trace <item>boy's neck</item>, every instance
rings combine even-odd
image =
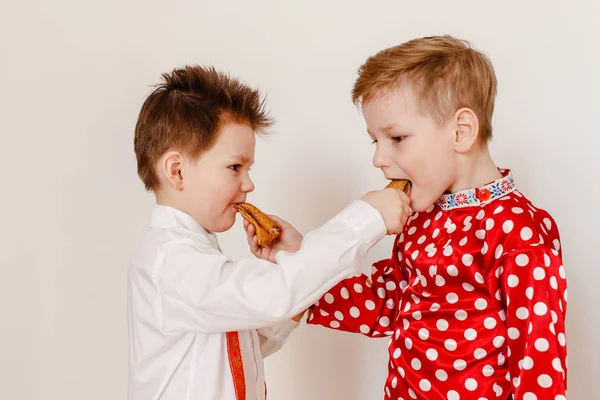
[[[459,191],[478,188],[490,182],[498,179],[502,177],[489,152],[487,145],[482,145],[480,149],[465,155],[459,160],[457,174],[458,178],[446,192],[455,193]]]

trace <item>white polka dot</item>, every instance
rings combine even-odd
[[[337,321],[331,321],[330,324],[331,327],[334,328],[338,328],[340,327],[340,323]]]
[[[432,235],[432,239],[433,237],[434,239],[439,235],[440,231],[440,229],[438,228],[436,228],[433,233]]]
[[[532,358],[528,356],[525,356],[523,360],[523,367],[521,367],[525,370],[529,370],[532,368],[533,368],[534,363]]]
[[[566,400],[568,399],[564,396],[562,395],[558,395],[553,399],[556,400]]]
[[[546,314],[548,310],[548,308],[545,303],[539,302],[535,304],[534,309],[534,313],[539,316],[542,316]]]
[[[461,321],[462,321],[466,320],[467,316],[468,316],[466,311],[462,310],[459,310],[455,312],[455,318]]]
[[[415,358],[413,358],[411,362],[411,365],[414,370],[420,370],[422,365],[419,359]]]
[[[536,280],[541,280],[545,278],[545,270],[541,267],[536,267],[533,272],[533,275]]]
[[[526,296],[529,300],[531,300],[533,299],[534,291],[533,287],[528,287],[525,292]]]
[[[402,367],[398,367],[398,371],[399,375],[403,378],[405,377],[405,372],[403,368]]]
[[[481,250],[482,255],[483,255],[487,254],[488,250],[488,246],[487,242],[484,242]]]
[[[504,343],[505,342],[505,338],[501,336],[496,336],[493,340],[493,344],[496,348],[500,348]]]
[[[455,304],[458,300],[458,295],[455,293],[449,293],[446,297],[447,302],[451,304]]]
[[[478,272],[477,271],[474,275],[474,277],[477,282],[482,284],[486,282],[485,281],[482,275]]]
[[[478,359],[479,360],[484,359],[487,354],[487,352],[483,349],[479,348],[474,351],[474,358]]]
[[[360,331],[364,334],[368,334],[370,332],[370,328],[366,325],[364,324],[360,326]]]
[[[357,283],[355,285],[354,283],[354,288],[355,292],[360,293],[364,292],[363,291],[363,286]]]
[[[470,391],[474,391],[477,389],[478,385],[477,381],[475,379],[471,378],[470,378],[465,381],[465,385],[466,389]]]
[[[384,328],[385,327],[389,326],[390,322],[389,318],[385,316],[382,316],[379,320],[380,326],[381,324]]]
[[[559,274],[560,278],[565,279],[566,279],[566,275],[564,266],[562,264],[559,268]]]
[[[490,329],[494,329],[497,324],[497,320],[492,317],[488,317],[484,320],[484,324],[485,328]]]
[[[514,226],[514,222],[511,220],[506,220],[503,224],[502,226],[503,232],[507,234],[509,233],[513,230]]]
[[[521,267],[528,265],[529,261],[529,257],[525,254],[519,254],[515,259],[516,264]]]
[[[461,359],[459,359],[455,361],[453,365],[456,370],[461,371],[465,369],[467,365],[466,361]]]
[[[349,312],[352,317],[357,318],[360,314],[360,312],[358,308],[356,307],[352,307]]]
[[[490,377],[492,374],[493,376],[494,371],[493,367],[489,365],[485,365],[482,370],[483,375],[487,377]]]
[[[444,370],[438,369],[435,373],[436,378],[441,381],[445,381],[448,379],[448,375]]]
[[[425,328],[421,328],[418,333],[419,337],[423,340],[427,340],[429,337],[429,331]]]
[[[339,311],[336,311],[334,314],[335,318],[339,320],[343,320],[344,318],[343,314]]]
[[[383,288],[378,288],[377,291],[377,295],[382,299],[384,299],[386,296],[386,290]]]
[[[319,310],[319,311],[322,316],[327,316],[330,314],[322,309]]]
[[[559,358],[554,358],[552,361],[552,365],[554,369],[558,372],[563,372],[563,369],[562,364]]]
[[[427,379],[423,379],[419,382],[419,386],[421,390],[426,392],[430,390],[431,388],[431,384]]]
[[[386,289],[390,291],[392,291],[396,289],[397,288],[396,283],[392,281],[388,281],[386,284]]]
[[[371,310],[371,311],[375,309],[375,303],[373,301],[369,300],[368,299],[365,303],[365,307],[369,310]]]
[[[518,338],[520,335],[519,329],[512,327],[508,329],[508,334],[509,338],[514,340]]]
[[[549,267],[551,263],[551,261],[548,255],[546,254],[544,254],[544,265],[547,267]]]
[[[421,312],[420,311],[416,311],[412,313],[412,317],[416,320],[421,320],[422,316]]]
[[[494,213],[495,215],[500,213],[504,210],[503,206],[499,206],[494,210],[493,214]]]
[[[482,298],[475,300],[475,308],[479,310],[483,310],[487,308],[487,301],[484,299],[480,299]]]
[[[433,303],[430,307],[430,311],[434,312],[440,309],[440,305],[437,303]]]
[[[467,242],[467,237],[465,236],[459,243],[460,246],[464,246]]]
[[[326,293],[328,294],[325,294],[324,298],[327,303],[332,304],[334,300],[334,298],[330,293]]]
[[[445,348],[450,351],[452,351],[456,350],[457,346],[457,342],[455,340],[451,339],[447,339],[444,343]]]
[[[524,307],[521,307],[517,309],[516,314],[517,318],[518,318],[521,320],[525,320],[528,318],[529,314],[529,313],[528,309]]]
[[[433,361],[437,359],[438,357],[438,351],[432,348],[426,351],[426,356],[429,360]]]
[[[521,214],[525,211],[522,208],[518,207],[513,207],[512,210],[513,213],[516,214]]]
[[[412,227],[408,230],[408,234],[411,235],[415,233],[417,229],[414,225],[413,227]]]
[[[447,321],[443,319],[439,319],[436,323],[436,327],[441,331],[445,331],[447,330],[449,325]]]
[[[437,286],[441,287],[445,285],[445,280],[441,275],[437,275],[435,281],[435,282]]]
[[[549,343],[547,339],[543,338],[540,338],[535,341],[535,347],[538,351],[543,352],[547,351],[549,348]]]
[[[405,341],[405,346],[408,350],[412,349],[412,340],[410,338],[406,338]]]
[[[394,309],[395,305],[395,301],[392,299],[388,299],[386,302],[386,307],[391,310]]]
[[[558,239],[554,239],[556,240],[553,240],[553,245],[555,249],[556,250],[560,250],[561,244],[560,246],[560,241]]]
[[[533,235],[531,228],[527,227],[523,227],[520,233],[521,239],[526,241],[531,239]]]
[[[415,250],[411,255],[412,260],[414,260],[418,257],[419,253],[419,250]]]
[[[475,231],[475,233],[476,237],[481,240],[484,240],[486,235],[486,231],[482,229]]]
[[[493,386],[494,392],[495,392],[497,397],[500,397],[503,391],[502,387],[500,386],[496,383],[495,382]]]
[[[519,281],[518,277],[516,275],[510,274],[508,277],[507,282],[508,286],[512,288],[516,287],[518,285]]]
[[[447,399],[450,400],[460,400],[460,396],[459,396],[458,392],[457,392],[453,390],[449,390],[447,394]]]
[[[495,258],[498,259],[502,256],[503,252],[503,247],[500,243],[500,245],[498,245],[495,251]]]
[[[458,271],[457,267],[453,265],[449,265],[447,268],[447,271],[448,275],[452,276],[456,276],[458,275]]]
[[[443,254],[444,256],[448,256],[452,255],[453,251],[453,250],[452,246],[446,246],[445,248],[444,246]]]
[[[423,235],[418,239],[417,243],[420,244],[424,243],[426,239],[426,237],[427,236]]]
[[[545,218],[544,217],[543,221],[546,226],[546,227],[549,231],[552,227],[552,224],[550,220],[551,219]]]
[[[500,366],[504,365],[505,361],[505,357],[501,352],[498,356],[498,365]]]
[[[532,392],[528,392],[523,395],[523,400],[537,400],[537,396],[533,393]]]
[[[398,381],[397,377],[394,377],[392,380],[391,384],[394,389],[397,387],[397,381]]]
[[[401,354],[401,350],[400,348],[396,348],[393,354],[393,358],[396,359],[398,359],[399,358]]]
[[[462,261],[465,266],[469,266],[472,265],[473,260],[473,256],[470,254],[466,254],[462,256]]]
[[[543,388],[547,388],[551,387],[553,382],[550,376],[546,374],[543,374],[538,377],[538,384]]]
[[[404,330],[407,330],[409,327],[409,321],[407,319],[403,319],[403,326]]]
[[[477,332],[475,329],[469,328],[466,331],[465,329],[464,335],[465,339],[470,341],[475,340],[477,336]]]
[[[340,291],[340,296],[345,299],[348,299],[349,297],[349,292],[347,288],[342,288]]]

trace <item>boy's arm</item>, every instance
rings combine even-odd
[[[515,400],[527,398],[526,393],[534,393],[538,400],[546,400],[565,399],[567,370],[566,365],[565,321],[567,295],[567,284],[561,257],[557,251],[542,245],[518,250],[506,254],[495,273],[500,277],[500,288],[503,302],[506,306],[506,325],[508,330],[507,347],[510,377]]]
[[[260,343],[260,347],[263,358],[266,358],[280,349],[294,329],[298,328],[299,322],[293,319],[288,319],[275,324],[271,326],[257,329],[257,332],[259,336]]]
[[[373,265],[372,276],[362,275],[345,279],[325,294],[309,311],[308,323],[321,325],[330,328],[349,332],[358,333],[371,337],[389,336],[393,333],[395,317],[397,314],[401,299],[401,286],[406,284],[396,263],[391,260],[381,260]]]
[[[286,319],[290,319],[311,305],[330,287],[345,277],[356,272],[369,249],[386,234],[386,227],[380,213],[364,201],[356,201],[322,227],[306,235],[299,250],[295,253],[279,252],[276,257],[277,265],[261,259],[248,259],[232,262],[215,249],[212,253],[197,249],[193,243],[176,242],[168,248],[157,278],[158,288],[162,296],[161,311],[165,330],[180,331],[223,332],[264,327]]]

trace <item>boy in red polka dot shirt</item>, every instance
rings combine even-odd
[[[373,163],[389,179],[407,179],[412,182],[411,205],[414,212],[395,241],[391,257],[373,264],[372,274],[346,279],[327,292],[309,312],[308,322],[372,337],[390,336],[388,376],[384,388],[384,399],[465,400],[469,399],[566,400],[566,363],[565,318],[567,291],[558,230],[553,218],[545,211],[536,207],[516,188],[510,170],[496,168],[488,150],[497,80],[489,59],[463,41],[444,36],[417,39],[382,51],[368,59],[359,69],[359,76],[353,88],[353,101],[361,106],[369,134],[376,146]]]

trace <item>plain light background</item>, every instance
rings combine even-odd
[[[125,399],[127,378],[126,271],[130,249],[145,229],[154,200],[138,180],[132,145],[133,130],[139,108],[161,73],[186,64],[212,64],[237,76],[268,94],[268,104],[277,122],[270,137],[259,141],[253,176],[257,189],[248,199],[268,212],[279,214],[305,232],[320,225],[364,192],[382,187],[384,177],[371,165],[372,149],[364,124],[349,95],[358,67],[371,53],[416,37],[447,33],[469,40],[493,59],[499,83],[492,151],[498,165],[512,169],[519,187],[538,205],[552,213],[560,227],[569,282],[568,331],[570,400],[599,399],[600,357],[599,223],[600,175],[599,82],[597,73],[600,54],[599,6],[594,1],[430,1],[188,1],[12,1],[0,1],[0,132],[1,136],[0,323],[0,399],[87,400]],[[382,399],[386,369],[386,339],[376,340],[302,325],[283,350],[266,361],[270,399]],[[240,221],[220,238],[223,249],[236,258],[249,256]],[[392,238],[386,238],[374,250],[365,264],[389,256]]]

